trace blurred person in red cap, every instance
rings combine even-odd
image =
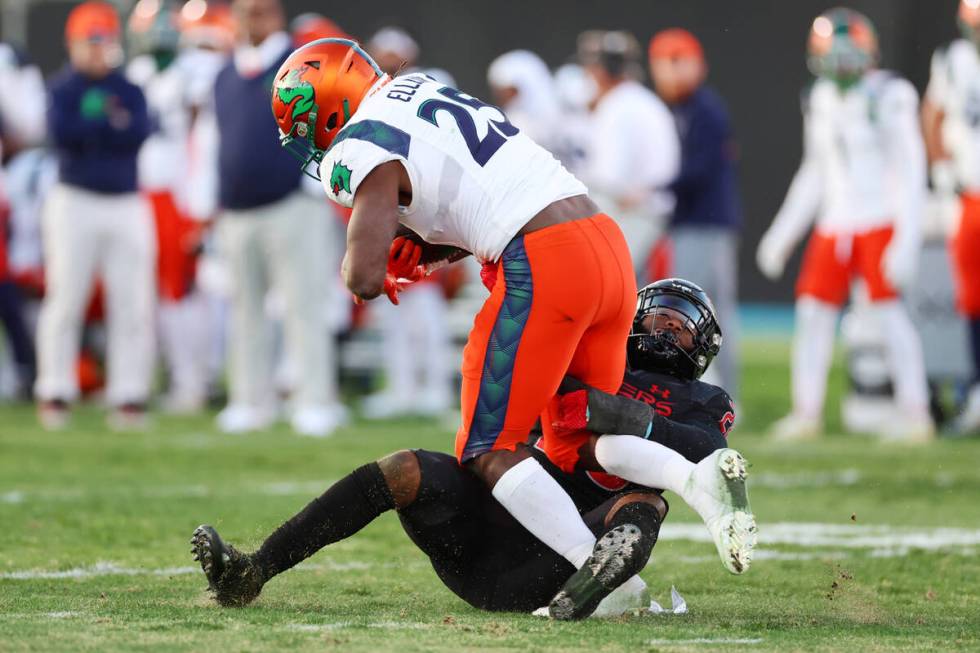
[[[648,53],[652,79],[656,91],[672,112],[677,129],[681,147],[680,172],[670,185],[676,201],[669,228],[673,250],[671,275],[692,281],[700,286],[713,298],[728,346],[723,349],[713,370],[720,376],[720,384],[735,396],[737,389],[737,253],[741,214],[737,175],[735,167],[736,147],[728,111],[722,99],[703,83],[707,74],[707,66],[701,44],[695,36],[684,29],[674,28],[659,32],[650,41]]]
[[[965,404],[954,425],[955,431],[964,434],[980,434],[980,122],[977,117],[977,99],[980,95],[980,0],[960,0],[957,22],[962,36],[937,50],[933,55],[930,79],[922,103],[922,118],[932,184],[940,224],[936,225],[942,236],[949,236],[957,307],[968,325],[972,372]]]
[[[108,374],[107,401],[113,410],[109,424],[123,428],[140,426],[144,420],[152,373],[155,241],[149,208],[137,192],[137,153],[152,128],[143,93],[117,70],[122,61],[119,19],[113,6],[104,2],[84,2],[70,12],[65,31],[70,64],[51,83],[47,126],[59,160],[59,181],[46,201],[43,219],[46,289],[38,326],[38,378],[34,389],[43,426],[57,428],[66,424],[69,404],[78,394],[75,368],[84,311],[95,279],[100,277],[106,290],[108,339]]]
[[[308,12],[299,15],[292,20],[289,27],[293,38],[294,46],[298,48],[319,39],[328,38],[352,38],[336,23],[323,15],[313,12]]]
[[[645,262],[664,232],[674,199],[668,187],[678,173],[680,148],[673,120],[663,101],[639,82],[641,51],[635,37],[626,31],[592,31],[581,34],[578,43],[579,59],[594,83],[595,89],[589,145],[583,177],[598,205],[615,218],[627,240],[637,277],[640,281],[646,277]]]

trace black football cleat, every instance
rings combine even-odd
[[[201,525],[195,530],[190,542],[192,546],[191,552],[200,564],[209,584],[208,590],[213,593],[215,599],[220,605],[228,607],[242,607],[252,602],[259,594],[264,583],[260,571],[253,561],[251,557],[240,552],[232,546],[225,543],[214,528],[208,525]]]
[[[643,568],[648,560],[652,546],[648,545],[640,528],[632,523],[617,526],[606,533],[597,541],[592,554],[580,570],[571,576],[549,605],[549,615],[556,620],[577,620],[586,618],[594,612],[604,598]]]

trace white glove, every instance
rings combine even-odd
[[[782,276],[791,248],[784,243],[769,230],[762,238],[757,249],[756,256],[757,265],[764,276],[773,281],[777,280]]]
[[[884,252],[881,265],[884,277],[894,288],[904,290],[910,285],[916,274],[918,263],[918,250],[917,243],[908,241],[903,239],[893,238]]]

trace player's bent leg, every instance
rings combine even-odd
[[[732,449],[719,449],[695,465],[678,453],[657,443],[631,436],[605,435],[596,440],[594,451],[595,458],[605,471],[640,485],[665,489],[677,493],[700,515],[711,533],[724,566],[733,574],[742,574],[749,568],[757,537],[756,521],[750,507],[746,488],[747,462],[741,454]]]
[[[272,533],[254,553],[245,555],[223,542],[213,527],[203,525],[196,529],[191,540],[192,552],[201,565],[217,601],[224,606],[246,605],[256,598],[266,582],[311,556],[324,547],[353,535],[386,511],[410,505],[418,494],[420,474],[418,462],[413,452],[402,451],[361,467],[336,483]]]
[[[658,536],[661,523],[666,511],[665,502],[658,495],[647,493],[634,493],[619,498],[613,506],[606,519],[607,529],[596,542],[593,552],[582,568],[572,575],[549,605],[550,617],[560,620],[573,620],[585,618],[594,612],[603,599],[644,568],[647,563]]]

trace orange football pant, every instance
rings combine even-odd
[[[512,449],[526,440],[537,419],[541,417],[545,450],[556,464],[569,472],[577,460],[577,448],[585,434],[554,434],[548,407],[566,373],[605,392],[615,393],[621,385],[625,368],[625,346],[635,310],[636,284],[628,247],[618,225],[603,213],[591,217],[556,225],[513,239],[499,260],[495,285],[476,319],[462,356],[462,422],[456,438],[455,454],[462,463],[493,450]]]
[[[955,281],[957,306],[961,313],[971,319],[980,318],[980,195],[963,194],[961,198],[962,210],[959,227],[950,244],[953,272]]]
[[[898,298],[898,293],[885,278],[882,269],[883,255],[892,237],[893,231],[891,225],[848,236],[837,236],[814,231],[806,248],[796,288],[796,296],[810,296],[832,305],[842,306],[849,296],[851,279],[856,276],[862,277],[866,284],[871,301],[876,302]]]

